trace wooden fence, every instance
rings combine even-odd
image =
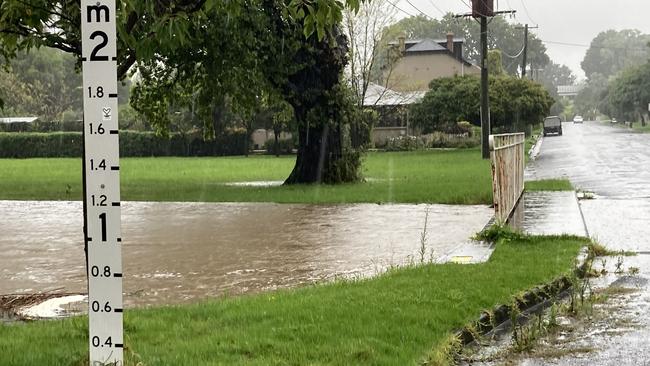
[[[510,134],[489,135],[489,142],[493,182],[493,199],[496,219],[500,222],[505,223],[508,219],[515,208],[524,190],[524,168],[525,160],[524,155],[525,137],[524,133],[514,133]]]

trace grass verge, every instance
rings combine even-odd
[[[367,181],[362,183],[337,185],[300,185],[284,187],[255,187],[229,186],[224,183],[251,181],[282,181],[288,176],[295,162],[295,156],[277,158],[266,156],[203,158],[121,158],[121,198],[128,201],[263,202],[296,203],[354,203],[358,202],[403,203],[488,204],[492,201],[490,166],[488,160],[482,160],[479,149],[383,153],[369,153],[364,161],[363,172]],[[0,159],[0,199],[21,200],[81,200],[81,163],[80,159],[52,158],[48,159]]]
[[[574,187],[568,179],[545,179],[543,180],[525,181],[525,187],[526,191],[573,191]]]
[[[371,279],[338,282],[264,294],[204,302],[196,305],[126,310],[125,323],[127,366],[141,362],[144,366],[163,365],[226,365],[235,364],[258,365],[342,365],[365,364],[382,365],[443,364],[450,347],[453,333],[478,317],[482,310],[511,301],[514,296],[536,285],[548,282],[570,271],[580,248],[587,244],[587,239],[572,237],[515,237],[498,243],[495,251],[488,262],[474,265],[448,264],[433,264],[395,269]],[[83,365],[87,355],[87,317],[0,327],[0,364],[7,366],[22,365]]]

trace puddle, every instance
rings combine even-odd
[[[266,187],[281,186],[283,183],[283,181],[246,181],[242,182],[232,182],[224,183],[223,185],[227,186],[242,187]]]
[[[565,192],[525,192],[523,199],[516,209],[510,221],[510,225],[518,229],[533,235],[560,235],[565,234],[581,236],[587,236],[579,205],[574,192],[569,191]]]
[[[417,205],[321,205],[254,203],[170,203],[124,202],[122,220],[125,306],[187,303],[210,297],[251,293],[330,280],[339,277],[359,277],[375,275],[392,265],[400,265],[417,258],[426,209],[429,210],[427,254],[433,249],[434,260],[449,255],[484,227],[493,214],[488,206]],[[45,292],[57,289],[71,293],[85,293],[86,289],[82,226],[81,202],[27,201],[0,201],[0,248],[4,249],[0,261],[0,294]]]

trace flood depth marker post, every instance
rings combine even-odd
[[[117,52],[116,47],[115,0],[81,0],[81,11],[84,127],[84,214],[87,260],[89,323],[89,357],[91,366],[106,365],[122,366],[123,362],[123,317],[121,241],[121,225],[117,99]]]

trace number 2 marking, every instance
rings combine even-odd
[[[96,46],[95,47],[91,53],[90,57],[90,61],[108,61],[109,57],[107,56],[98,56],[97,53],[108,44],[108,36],[102,31],[95,31],[90,35],[90,39],[93,40],[97,37],[101,37],[102,41]]]

